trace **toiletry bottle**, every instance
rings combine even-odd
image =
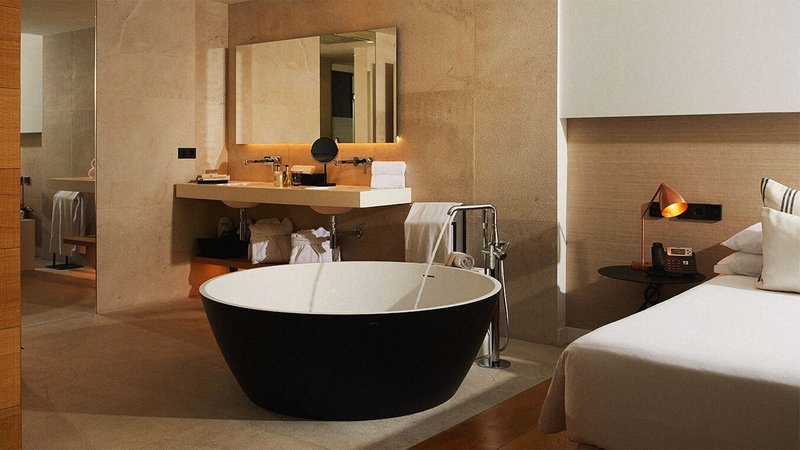
[[[283,182],[284,179],[282,169],[280,165],[275,165],[273,174],[274,176],[274,186],[277,187],[283,187],[284,181]]]
[[[283,177],[283,186],[286,187],[291,187],[291,178],[289,166],[287,163],[285,166],[284,164]]]

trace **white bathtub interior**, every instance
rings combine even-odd
[[[250,309],[284,312],[320,314],[366,314],[389,313],[413,310],[426,265],[414,263],[365,261],[275,266],[246,270],[219,276],[203,284],[200,289],[202,295],[217,302]],[[446,307],[479,300],[495,294],[500,290],[500,282],[480,273],[451,267],[433,266],[425,286],[418,310]]]

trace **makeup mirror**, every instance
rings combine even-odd
[[[327,163],[334,161],[338,154],[338,145],[333,139],[325,137],[321,137],[312,144],[311,153],[314,160],[323,164],[324,172],[323,186],[334,186],[336,183],[328,183],[327,178]]]

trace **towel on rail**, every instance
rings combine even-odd
[[[85,213],[85,203],[80,192],[70,191],[57,191],[53,199],[53,207],[52,211],[49,248],[49,252],[65,256],[72,256],[77,249],[77,246],[70,244],[63,244],[63,238],[71,236],[81,236],[85,235],[86,220]]]
[[[418,202],[413,204],[404,224],[405,244],[405,262],[418,262],[427,263],[429,259],[443,226],[447,226],[447,230],[444,235],[434,258],[435,262],[444,263],[446,257],[452,250],[452,231],[447,213],[451,207],[461,205],[461,203],[439,202],[430,203]]]

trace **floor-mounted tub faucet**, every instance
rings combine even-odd
[[[506,368],[510,366],[510,362],[500,358],[500,354],[508,345],[509,321],[508,304],[503,263],[509,243],[505,241],[500,241],[497,224],[497,210],[492,204],[479,204],[477,205],[467,205],[453,206],[448,210],[449,222],[453,222],[457,213],[461,211],[465,213],[472,210],[482,210],[483,245],[481,250],[484,260],[484,272],[498,280],[501,284],[501,289],[505,312],[506,340],[503,346],[499,346],[500,334],[500,301],[498,305],[489,328],[489,355],[476,361],[479,366],[489,368]],[[491,218],[488,217],[491,211]]]

